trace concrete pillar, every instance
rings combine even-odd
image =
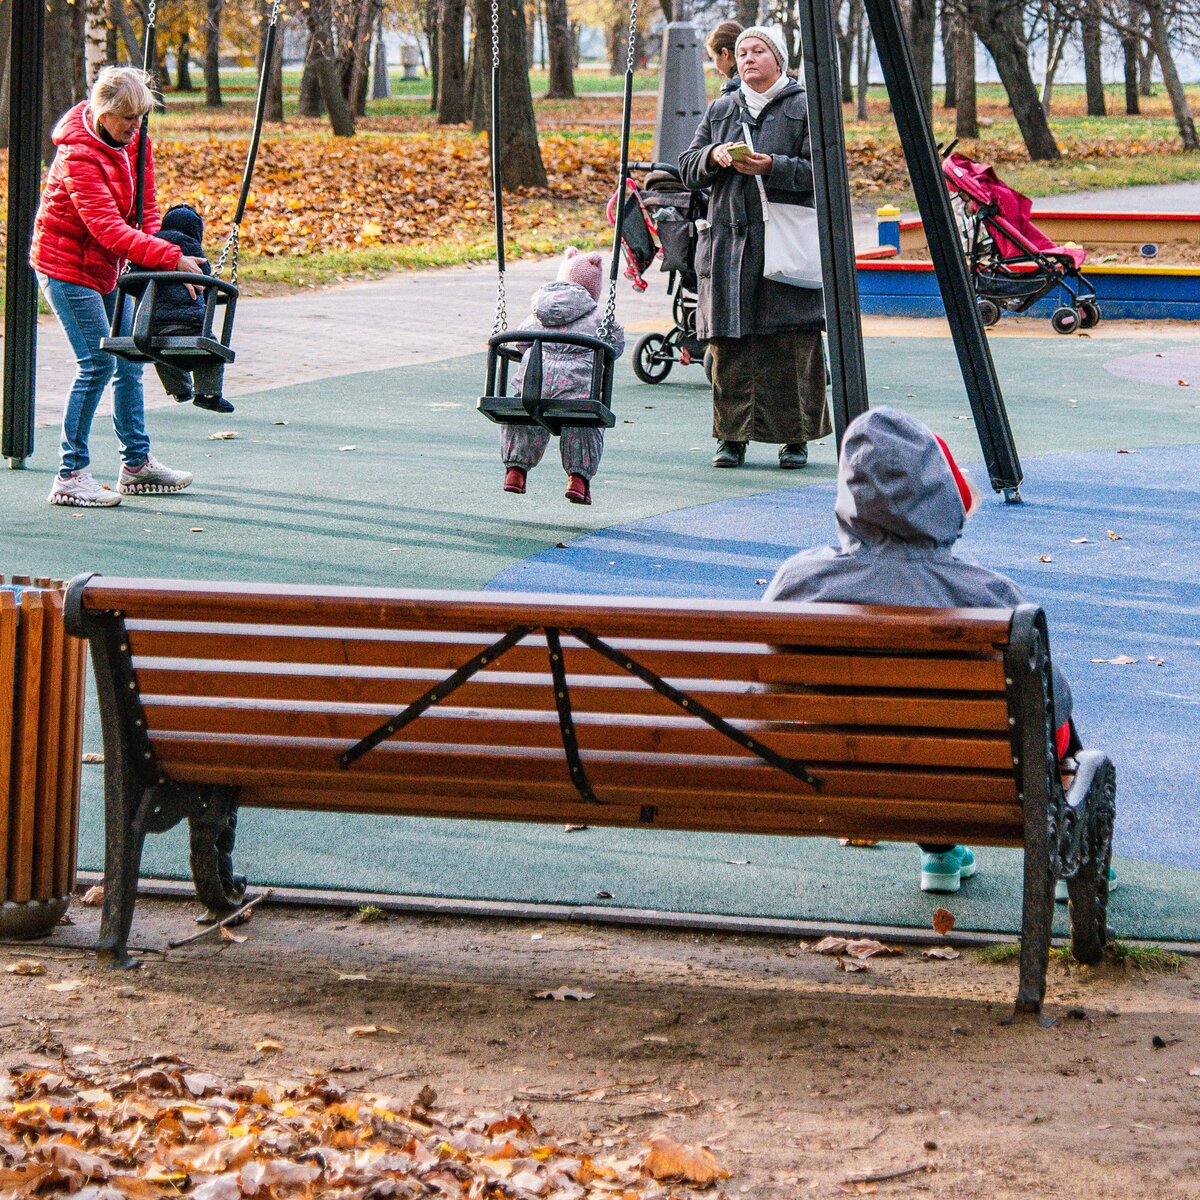
[[[663,48],[653,156],[656,161],[676,164],[680,155],[689,145],[707,106],[703,65],[704,57],[702,39],[699,32],[691,22],[675,21],[667,25],[663,35]]]

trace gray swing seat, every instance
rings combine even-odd
[[[155,362],[185,371],[208,364],[233,362],[236,354],[230,345],[238,292],[236,285],[213,276],[186,274],[176,271],[127,272],[117,281],[118,292],[110,335],[101,339],[101,349],[133,362]],[[153,335],[152,331],[159,284],[189,284],[205,289],[205,313],[200,333],[193,335]],[[131,336],[121,336],[126,303],[136,302]],[[218,306],[224,309],[219,337],[213,329]]]
[[[517,330],[494,335],[490,338],[485,393],[479,400],[476,408],[489,419],[500,424],[539,425],[558,436],[564,428],[593,427],[611,428],[615,423],[611,405],[612,385],[617,355],[613,347],[602,339],[584,334],[535,330]],[[544,368],[543,349],[545,345],[577,346],[592,351],[591,388],[587,397],[547,399],[542,396]],[[510,365],[521,361],[528,354],[520,395],[507,395]]]

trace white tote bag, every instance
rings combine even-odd
[[[762,175],[755,175],[762,206],[765,232],[764,279],[798,288],[819,289],[823,286],[816,209],[801,205],[781,204],[773,206],[769,205]],[[744,139],[750,150],[754,151],[749,126],[743,122]]]

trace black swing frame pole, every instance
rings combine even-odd
[[[907,38],[896,0],[865,0],[865,7],[891,103],[935,271],[992,488],[1010,502],[1019,502],[1023,475],[988,342],[977,312],[975,293],[966,265],[957,226],[952,212],[929,116],[920,95]]]
[[[149,112],[143,115],[139,130],[139,137],[135,173],[136,185],[135,189],[134,226],[140,230],[144,223],[146,166],[148,154],[149,130]],[[156,3],[151,0],[147,13],[143,49],[143,73],[148,79],[151,75],[151,68],[155,61],[156,39]]]
[[[28,259],[40,189],[45,25],[45,0],[10,0],[13,10],[8,83],[11,119],[11,135],[8,165],[8,195],[3,363],[3,400],[0,415],[0,450],[12,469],[23,469],[34,448],[37,317],[37,282]]]
[[[609,277],[610,295],[616,287],[620,268],[624,209],[629,179],[629,144],[631,129],[631,116],[634,79],[634,41],[636,33],[637,0],[631,0],[628,49],[623,88],[623,105],[620,148],[618,189]]]
[[[502,280],[506,269],[501,150],[502,119],[501,114],[501,83],[499,57],[499,19],[498,5],[493,8],[493,26],[494,50],[490,84],[491,88],[490,155],[496,234],[497,268]]]
[[[256,105],[251,138],[238,201],[232,224],[238,227],[243,218],[251,187],[265,114],[271,64],[276,42],[278,4],[272,10],[265,40],[257,92]]]
[[[863,348],[853,222],[841,102],[839,63],[832,0],[800,0],[798,7],[807,101],[829,359],[833,423],[838,452],[848,423],[869,409],[868,388]]]

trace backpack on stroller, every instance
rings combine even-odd
[[[984,326],[994,325],[1001,317],[1001,309],[1020,314],[1048,293],[1059,288],[1060,303],[1050,318],[1053,329],[1063,335],[1098,325],[1101,315],[1094,290],[1080,269],[1087,255],[1082,248],[1058,247],[1031,221],[1031,200],[1000,181],[993,168],[954,152],[943,155],[943,171],[955,208],[969,268],[973,276],[980,318]]]
[[[631,163],[631,169],[646,172],[642,186],[631,178],[621,211],[621,238],[627,277],[638,292],[646,289],[645,273],[661,255],[660,270],[667,273],[674,325],[669,333],[647,333],[635,345],[632,358],[634,373],[644,382],[654,384],[666,379],[676,361],[684,365],[701,362],[708,364],[705,342],[696,336],[695,327],[698,282],[695,271],[696,222],[706,211],[708,198],[706,192],[692,192],[682,186],[676,168],[664,163]],[[615,193],[608,206],[609,223],[615,223],[618,197]]]

